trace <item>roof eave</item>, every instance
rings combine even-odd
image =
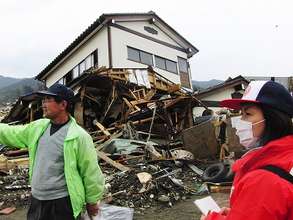
[[[115,17],[124,17],[130,16],[128,17],[134,16],[132,17],[139,16],[145,16],[151,18],[155,18],[153,19],[157,20],[170,30],[175,33],[178,38],[186,45],[186,53],[188,54],[188,58],[190,58],[194,55],[200,51],[187,40],[174,29],[169,25],[154,12],[152,11],[151,11],[147,13],[115,13],[103,14],[103,16],[107,19],[115,19]]]
[[[75,48],[83,43],[88,36],[92,34],[94,30],[98,28],[101,24],[105,24],[109,20],[119,16],[150,16],[150,18],[152,18],[156,19],[166,27],[170,30],[175,33],[177,37],[178,37],[187,45],[186,50],[186,51],[188,58],[190,58],[199,51],[196,47],[195,47],[182,36],[175,30],[170,26],[154,12],[152,11],[151,11],[147,13],[119,13],[103,14],[94,22],[81,34],[64,50],[48,65],[34,78],[37,80],[44,80],[45,76],[48,74],[60,63],[68,56],[73,52]]]
[[[48,65],[33,79],[39,80],[43,80],[43,77],[48,73],[57,65],[61,62],[63,61],[63,59],[67,57],[69,53],[70,53],[79,45],[83,43],[86,38],[92,34],[93,34],[94,30],[95,30],[105,22],[105,18],[104,15],[102,15],[94,22],[81,34],[65,49]]]

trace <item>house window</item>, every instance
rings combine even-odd
[[[128,55],[128,59],[134,61],[145,64],[150,66],[154,66],[153,57],[154,55],[150,53],[137,49],[131,47],[127,47]],[[175,62],[162,57],[156,56],[155,54],[155,66],[159,68],[173,73],[178,74],[177,63]]]
[[[91,53],[85,60],[85,68],[86,70],[92,67],[93,67],[93,63],[94,63],[93,59],[93,55]]]
[[[152,54],[142,51],[140,51],[140,59],[141,63],[146,64],[152,66],[153,66],[153,58]]]
[[[128,59],[132,60],[133,61],[140,62],[140,59],[139,50],[129,47],[127,47],[128,53]]]
[[[72,71],[72,75],[73,79],[77,78],[79,75],[79,66],[77,65]]]
[[[92,53],[93,57],[93,66],[98,67],[98,49],[96,50]]]
[[[66,81],[62,82],[68,84],[70,82],[74,79],[80,76],[84,71],[89,69],[90,68],[94,66],[97,66],[98,62],[98,49],[97,49],[94,51],[89,55],[80,63],[76,66],[69,72],[65,75],[65,80]]]
[[[155,56],[156,67],[160,68],[161,69],[166,70],[173,73],[177,74],[178,73],[177,68],[177,63],[173,61],[157,56]]]
[[[64,85],[64,78],[62,78],[58,80],[57,83]]]
[[[65,85],[67,85],[71,82],[73,78],[72,77],[72,71],[69,71],[65,76]]]
[[[178,56],[179,71],[184,73],[188,73],[188,64],[186,59],[179,57]]]
[[[128,53],[128,59],[133,61],[145,64],[151,66],[153,66],[153,55],[147,52],[136,49],[135,48],[127,47]]]
[[[178,73],[177,68],[177,63],[173,61],[167,60],[166,61],[166,70],[177,74]]]
[[[83,73],[86,69],[85,60],[83,61],[79,64],[79,75],[83,74]]]
[[[165,59],[157,56],[155,56],[155,59],[156,67],[158,67],[158,68],[166,70],[166,64]]]

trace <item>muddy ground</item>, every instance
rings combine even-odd
[[[150,208],[144,211],[144,214],[142,214],[135,212],[133,220],[196,220],[200,218],[201,213],[193,203],[194,199],[201,198],[198,196],[192,196],[184,201],[179,202],[170,208],[162,207]],[[17,207],[17,211],[7,216],[0,215],[0,220],[25,220],[26,216],[27,208],[23,207]],[[229,193],[213,193],[212,196],[217,202],[221,206],[228,206],[229,197]]]

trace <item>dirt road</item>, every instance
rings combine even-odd
[[[193,201],[198,198],[201,198],[198,196],[192,196],[192,197],[186,200],[176,204],[171,208],[153,209],[148,209],[145,213],[144,215],[136,214],[134,216],[134,220],[197,220],[200,218],[201,214],[200,212],[194,204]],[[229,203],[229,194],[225,193],[214,193],[213,192],[212,197],[216,200],[220,207],[226,206],[227,207]]]
[[[144,210],[144,214],[140,214],[136,212],[133,219],[136,220],[195,220],[199,219],[201,214],[197,208],[193,203],[194,200],[201,197],[196,196],[192,196],[192,197],[186,200],[187,201],[182,201],[176,204],[170,208],[151,208],[145,211]],[[0,216],[0,220],[25,220],[26,216],[27,208],[18,208],[17,211],[7,216]],[[221,206],[228,206],[229,194],[225,193],[213,193],[212,196],[217,202]]]

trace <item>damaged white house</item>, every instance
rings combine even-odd
[[[191,71],[189,63],[189,59],[199,51],[196,48],[157,15],[151,11],[147,13],[129,13],[103,14],[81,34],[43,70],[36,76],[36,79],[43,81],[48,87],[57,82],[67,85],[71,85],[73,81],[82,76],[83,72],[92,67],[121,68],[139,69],[151,66],[155,72],[176,84],[178,84],[187,89],[192,89],[191,78]]]
[[[201,91],[197,94],[197,98],[201,100],[201,102],[205,104],[209,109],[215,112],[216,112],[222,109],[219,105],[219,102],[225,99],[237,98],[241,98],[244,92],[244,91],[249,83],[249,80],[248,80],[240,75],[240,76],[234,78],[230,78],[225,81],[224,82]],[[198,107],[193,109],[193,116],[196,117],[202,116],[205,110],[206,109],[202,107]]]

